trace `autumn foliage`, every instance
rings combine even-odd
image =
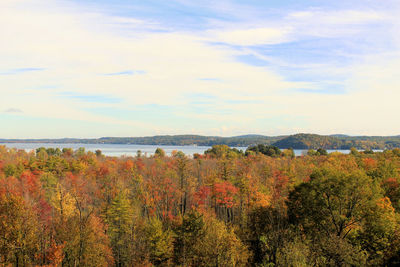
[[[330,154],[312,153],[297,157],[287,152],[275,151],[271,156],[254,149],[245,154],[225,146],[216,146],[203,155],[187,156],[179,151],[168,157],[161,149],[151,157],[107,157],[98,152],[46,149],[39,149],[35,152],[20,151],[0,146],[0,266],[336,266],[395,265],[400,263],[400,227],[399,223],[400,201],[400,156],[392,151],[373,153]]]

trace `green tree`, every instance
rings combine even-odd
[[[351,237],[352,242],[358,245],[368,252],[368,263],[375,266],[387,264],[387,260],[394,257],[399,254],[399,250],[398,245],[400,241],[399,231],[400,229],[398,215],[395,214],[395,211],[390,202],[389,198],[385,197],[377,200],[375,207],[366,217],[362,228],[357,229],[355,233]]]
[[[155,151],[155,156],[158,157],[162,158],[165,157],[166,154],[164,150],[160,148],[157,148]]]
[[[196,255],[194,247],[195,247],[196,243],[204,237],[204,220],[203,215],[195,211],[190,211],[189,213],[185,214],[180,225],[175,228],[176,239],[175,240],[175,256],[174,254],[176,264],[181,264],[184,266],[193,264],[196,260]]]
[[[3,167],[5,168],[3,170],[6,177],[15,176],[19,175],[18,174],[18,169],[16,165],[14,164],[7,164],[7,165]]]
[[[368,213],[375,204],[377,199],[381,196],[381,191],[372,181],[372,179],[360,171],[353,171],[349,173],[327,168],[314,171],[310,178],[310,182],[300,184],[290,193],[288,205],[290,216],[293,222],[301,225],[311,234],[317,232],[325,233],[329,235],[333,233],[344,238],[353,230],[362,223]]]
[[[324,156],[328,155],[327,151],[325,150],[326,149],[321,148],[317,149],[317,154],[319,155],[323,155]]]
[[[294,158],[295,156],[294,150],[290,148],[289,149],[285,149],[282,153],[283,156],[289,158]]]
[[[369,261],[377,257],[370,254],[385,253],[389,248],[384,244],[377,246],[373,244],[379,243],[382,236],[393,235],[395,223],[391,224],[392,228],[383,227],[385,220],[381,220],[389,213],[380,212],[379,204],[382,198],[382,190],[373,180],[364,173],[356,170],[348,172],[325,168],[314,171],[310,178],[310,182],[300,184],[289,194],[288,209],[292,224],[303,230],[313,243],[318,245],[318,250],[329,262],[333,261],[337,265],[353,265],[357,260],[367,259],[366,252],[370,253]],[[370,249],[371,245],[375,249]]]
[[[308,243],[304,241],[299,238],[291,240],[281,240],[281,248],[277,251],[276,260],[276,266],[304,267],[309,266],[319,266],[318,262],[313,261],[313,259],[310,247]]]
[[[76,156],[81,157],[85,155],[86,151],[84,147],[79,147],[75,152]]]
[[[168,229],[164,230],[163,225],[161,221],[155,217],[152,217],[149,221],[145,228],[145,234],[149,252],[149,256],[150,262],[156,265],[165,266],[171,264],[174,249],[173,242],[173,235],[172,231]]]
[[[130,262],[130,238],[132,230],[132,215],[132,211],[129,200],[125,196],[123,193],[119,193],[113,200],[109,208],[106,213],[106,221],[108,225],[108,229],[107,232],[110,239],[114,255],[115,262],[117,266],[128,266]]]
[[[356,156],[358,156],[360,154],[358,150],[356,148],[352,147],[350,149],[350,154]]]
[[[247,155],[252,151],[257,153],[258,152],[271,157],[276,157],[280,156],[282,152],[281,151],[278,147],[269,145],[259,144],[260,145],[249,147],[246,151],[246,155]]]
[[[48,158],[49,155],[48,154],[45,148],[43,147],[36,149],[36,155],[37,159],[38,159],[43,162],[45,162]]]
[[[277,255],[283,244],[285,244],[282,242],[288,238],[289,230],[288,219],[285,213],[284,208],[280,207],[272,208],[274,207],[258,207],[249,213],[248,227],[247,225],[249,245],[253,252],[253,262],[259,264],[263,263],[268,264],[277,264]]]
[[[225,145],[215,145],[211,148],[209,149],[204,152],[205,155],[208,155],[214,158],[231,158],[229,159],[236,158],[244,153],[242,151],[235,148],[230,148],[229,146]]]

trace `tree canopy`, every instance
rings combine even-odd
[[[27,152],[0,146],[0,265],[27,266],[397,266],[400,262],[400,153],[396,150],[370,153],[360,152],[354,149],[349,154],[313,152],[296,157],[290,149],[280,151],[277,147],[262,145],[256,146],[244,152],[223,145],[212,147],[203,155],[190,156],[176,150],[169,156],[159,149],[154,156],[139,155],[135,157],[108,157],[97,151],[40,148],[36,151]]]

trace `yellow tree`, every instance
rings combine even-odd
[[[37,218],[31,208],[27,206],[24,200],[19,196],[12,193],[0,193],[0,263],[6,265],[23,266],[35,264],[35,257],[39,251],[38,229],[39,229]]]

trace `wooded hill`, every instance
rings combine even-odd
[[[286,137],[282,138],[282,139],[272,143],[272,145],[276,146],[283,149],[285,148],[302,149],[315,149],[319,148],[330,149],[349,149],[353,147],[360,149],[387,149],[396,148],[400,147],[400,137],[398,136],[385,137],[381,136],[345,136],[341,135],[331,136],[327,136],[312,134],[297,134]]]
[[[352,147],[359,149],[390,149],[400,147],[400,136],[358,136],[336,135],[296,134],[295,135],[285,136],[246,135],[230,137],[192,135],[163,135],[147,137],[105,137],[94,139],[62,138],[64,139],[0,139],[0,143],[13,143],[17,142],[30,143],[71,143],[94,144],[126,144],[149,145],[187,145],[210,146],[224,144],[233,147],[246,147],[259,144],[264,144],[276,146],[282,149],[286,148],[301,149],[315,149],[319,148],[330,149],[349,149]]]

